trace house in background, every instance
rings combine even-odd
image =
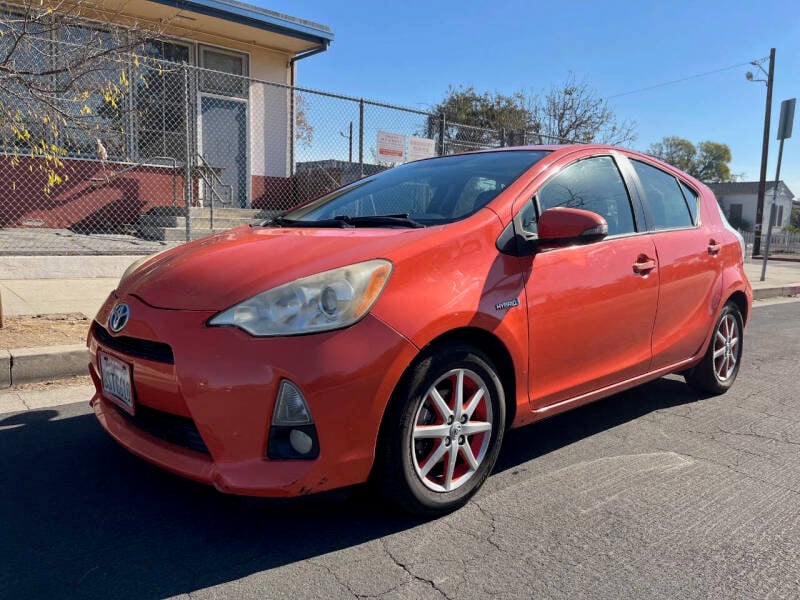
[[[0,148],[0,227],[71,228],[76,231],[94,231],[136,221],[137,217],[159,206],[207,205],[216,200],[227,207],[254,208],[269,190],[285,186],[294,169],[295,85],[297,61],[326,50],[334,37],[329,27],[232,0],[85,0],[80,11],[86,25],[55,28],[33,44],[14,49],[17,64],[35,64],[91,37],[110,23],[124,26],[132,24],[158,31],[158,38],[144,43],[139,52],[150,61],[130,68],[130,112],[104,120],[101,99],[88,100],[99,122],[96,132],[65,130],[59,140],[67,152],[64,162],[70,179],[44,194],[46,175],[36,164],[36,158],[21,157],[22,164],[12,165],[9,149]],[[21,8],[12,1],[0,3],[0,10],[5,16],[19,14]],[[104,68],[115,78],[119,75],[118,61]]]
[[[729,182],[727,183],[715,183],[709,184],[731,225],[744,231],[753,231],[756,220],[756,213],[759,182]],[[772,224],[773,229],[781,229],[789,225],[794,195],[783,181],[779,181],[775,201],[775,209]],[[762,224],[762,231],[766,231],[770,213],[769,208],[772,202],[775,186],[774,182],[767,181],[766,186]]]

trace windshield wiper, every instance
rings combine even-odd
[[[283,217],[277,217],[267,223],[277,225],[281,227],[314,228],[351,228],[355,226],[337,217],[332,219],[312,220],[291,219]]]
[[[408,213],[398,213],[396,214],[374,215],[369,215],[353,217],[343,216],[333,217],[336,219],[345,219],[347,222],[356,227],[361,226],[383,226],[381,225],[391,226],[413,228],[422,228],[426,226],[410,218]]]
[[[306,227],[319,228],[346,228],[380,226],[415,228],[422,228],[424,225],[409,218],[408,212],[395,214],[360,216],[353,217],[346,215],[340,215],[329,219],[313,220],[291,219],[279,216],[264,222],[261,226],[274,225],[284,227],[295,227],[302,228]]]

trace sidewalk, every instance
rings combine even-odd
[[[2,298],[3,313],[6,317],[28,315],[66,313],[81,313],[91,319],[114,288],[125,269],[141,256],[131,255],[112,256],[0,256],[0,294]],[[11,384],[12,355],[16,357],[12,367],[18,375],[13,382],[20,383],[19,375],[24,373],[25,381],[41,381],[86,373],[86,349],[81,345],[46,348],[0,349],[0,389]],[[800,262],[772,261],[768,263],[765,282],[759,281],[762,264],[760,260],[747,259],[745,270],[753,288],[755,300],[800,294]]]

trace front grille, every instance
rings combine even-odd
[[[168,344],[124,336],[115,337],[110,335],[109,332],[95,321],[92,325],[91,331],[98,341],[107,347],[127,355],[165,364],[174,364],[174,358],[172,349]]]
[[[136,405],[136,415],[131,415],[120,408],[115,406],[121,415],[133,425],[139,429],[153,436],[173,444],[187,448],[191,450],[209,455],[210,454],[193,420],[189,418],[164,412],[141,405]]]

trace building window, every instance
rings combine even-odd
[[[96,157],[99,138],[109,158],[124,159],[127,155],[126,132],[128,128],[128,113],[130,90],[123,85],[117,85],[117,89],[121,95],[115,99],[115,104],[104,100],[103,91],[111,84],[115,85],[120,81],[121,73],[127,73],[128,65],[124,58],[110,54],[99,59],[94,57],[91,65],[87,64],[88,56],[97,53],[97,44],[101,49],[117,47],[120,41],[109,32],[82,26],[60,26],[53,41],[56,65],[76,65],[77,69],[65,68],[56,74],[54,84],[60,110],[71,117],[60,129],[61,143],[71,157]],[[90,44],[96,45],[89,52],[86,47]]]
[[[145,162],[156,157],[170,157],[181,160],[185,158],[186,146],[186,91],[185,72],[180,63],[190,63],[190,48],[185,45],[171,42],[149,41],[140,49],[143,60],[137,73],[135,91],[136,98],[135,123],[134,129],[138,150],[138,159]]]
[[[772,214],[771,227],[781,227],[783,222],[783,208],[782,204],[777,206],[776,205]]]
[[[246,78],[248,74],[248,63],[246,55],[204,47],[200,47],[200,63],[203,69],[200,74],[200,90],[205,93],[209,93],[229,97],[247,98],[249,85]]]
[[[743,227],[742,220],[743,208],[743,204],[730,204],[728,210],[728,220],[730,224],[734,227],[741,229]]]

